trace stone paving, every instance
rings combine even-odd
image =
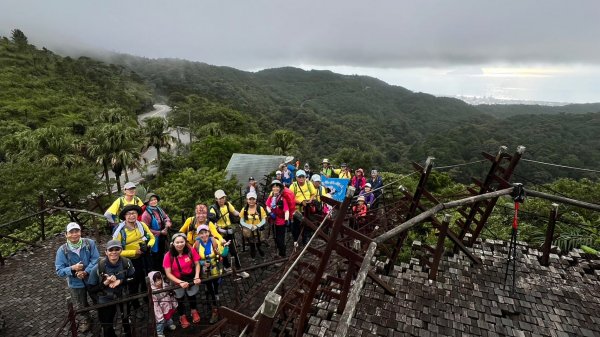
[[[504,242],[488,240],[482,244],[475,245],[473,252],[482,259],[483,266],[475,266],[463,255],[444,257],[436,281],[428,281],[428,275],[418,264],[416,259],[396,267],[390,277],[381,276],[398,290],[395,297],[386,296],[382,290],[367,279],[349,330],[349,336],[491,336],[521,336],[525,337],[552,336],[600,336],[600,261],[597,256],[592,260],[584,259],[577,251],[560,258],[555,254],[549,267],[541,266],[536,257],[540,254],[535,250],[520,247],[517,263],[517,275],[515,292],[511,294],[512,281],[510,277],[505,287],[504,282],[507,248]],[[333,336],[340,316],[332,311],[320,309],[310,322],[311,326],[305,336]]]
[[[29,248],[6,259],[6,265],[0,268],[0,299],[0,315],[3,319],[4,327],[0,327],[0,336],[30,337],[39,336],[54,336],[67,317],[67,296],[68,292],[65,280],[56,276],[54,269],[54,262],[56,251],[65,241],[63,234],[40,243],[40,248]],[[238,300],[244,300],[246,293],[255,293],[256,287],[279,269],[275,266],[270,266],[252,271],[249,278],[236,281],[239,291],[233,286],[231,277],[224,278],[221,287],[221,303],[234,307]],[[203,319],[201,323],[185,330],[179,328],[173,332],[167,332],[167,336],[197,336],[199,332],[208,327],[209,309],[204,297],[202,286],[198,296],[198,303],[201,315]],[[148,314],[146,306],[142,306],[144,315],[141,319],[133,318],[137,337],[150,335],[147,328]],[[263,297],[250,298],[256,301],[243,310],[250,314],[250,309],[259,306]],[[99,325],[94,325],[93,331],[78,336],[101,336]],[[271,261],[271,254],[261,258],[257,258],[257,263]],[[249,260],[249,252],[239,252],[243,262]],[[68,328],[63,330],[60,336],[70,336]],[[102,237],[99,246],[103,247],[108,238]],[[96,313],[92,312],[93,319],[97,324]],[[243,267],[248,267],[249,263],[244,263]],[[266,251],[271,252],[267,247]]]

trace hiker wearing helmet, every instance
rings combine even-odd
[[[299,170],[296,175],[296,181],[290,186],[290,190],[295,194],[296,211],[293,216],[292,229],[292,236],[296,246],[297,244],[301,230],[303,233],[302,243],[306,244],[310,235],[308,229],[302,230],[301,225],[302,221],[302,217],[308,215],[314,207],[313,201],[315,200],[316,194],[316,190],[311,182],[307,180],[306,174],[303,170]]]
[[[286,228],[289,223],[289,218],[290,214],[288,201],[284,195],[284,185],[278,180],[273,180],[271,184],[272,191],[266,202],[266,209],[269,215],[270,221],[274,226],[274,234],[275,243],[277,247],[279,257],[286,257],[286,251],[285,240]]]
[[[215,193],[215,203],[209,207],[209,219],[215,223],[218,231],[226,241],[231,241],[232,243],[230,250],[231,254],[235,259],[236,268],[241,269],[241,266],[237,252],[234,231],[235,228],[232,221],[232,216],[239,217],[239,213],[230,202],[226,200],[227,196],[223,190],[217,190]],[[229,259],[224,259],[225,268],[229,268],[231,267]]]

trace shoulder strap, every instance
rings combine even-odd
[[[106,265],[106,258],[104,257],[102,258],[100,258],[98,262],[97,275],[100,277],[104,274]]]

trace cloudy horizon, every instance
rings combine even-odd
[[[227,3],[189,0],[167,3],[154,0],[120,2],[109,0],[101,3],[73,1],[38,2],[23,0],[0,0],[0,35],[9,36],[13,28],[21,29],[37,47],[45,46],[60,53],[117,52],[152,58],[178,58],[252,71],[283,66],[293,66],[305,69],[325,69],[344,74],[369,75],[410,90],[449,96],[484,96],[504,99],[583,103],[600,101],[600,46],[596,41],[600,33],[600,23],[590,14],[600,12],[600,3],[592,1],[579,1],[576,6],[560,1],[512,1],[496,2],[464,1],[382,2],[335,1],[275,2],[264,0],[250,2],[232,1]]]

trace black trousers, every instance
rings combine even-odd
[[[226,241],[231,241],[230,245],[229,246],[229,254],[235,258],[235,264],[237,269],[241,269],[241,264],[240,264],[238,255],[235,242],[234,239],[235,238],[234,234],[224,234],[223,237]],[[224,258],[223,260],[223,264],[225,268],[230,268],[231,266],[230,259],[228,258]]]
[[[274,234],[275,232],[274,238],[276,246],[278,250],[278,254],[281,258],[286,256],[286,246],[285,242],[286,230],[286,226],[284,225],[274,225]]]
[[[114,317],[117,312],[117,306],[119,306],[121,314],[121,318],[124,332],[126,336],[131,336],[131,328],[128,317],[126,317],[124,312],[125,306],[121,303],[103,307],[98,309],[98,314],[102,329],[104,337],[116,337],[118,336],[115,331],[113,325]]]
[[[139,257],[140,258],[131,259],[132,264],[135,269],[134,275],[132,280],[127,283],[129,295],[134,295],[142,292],[146,292],[147,289],[145,280],[146,274],[150,271],[151,259],[150,255],[146,254]],[[140,307],[139,301],[136,299],[130,302],[130,303],[134,310]]]

